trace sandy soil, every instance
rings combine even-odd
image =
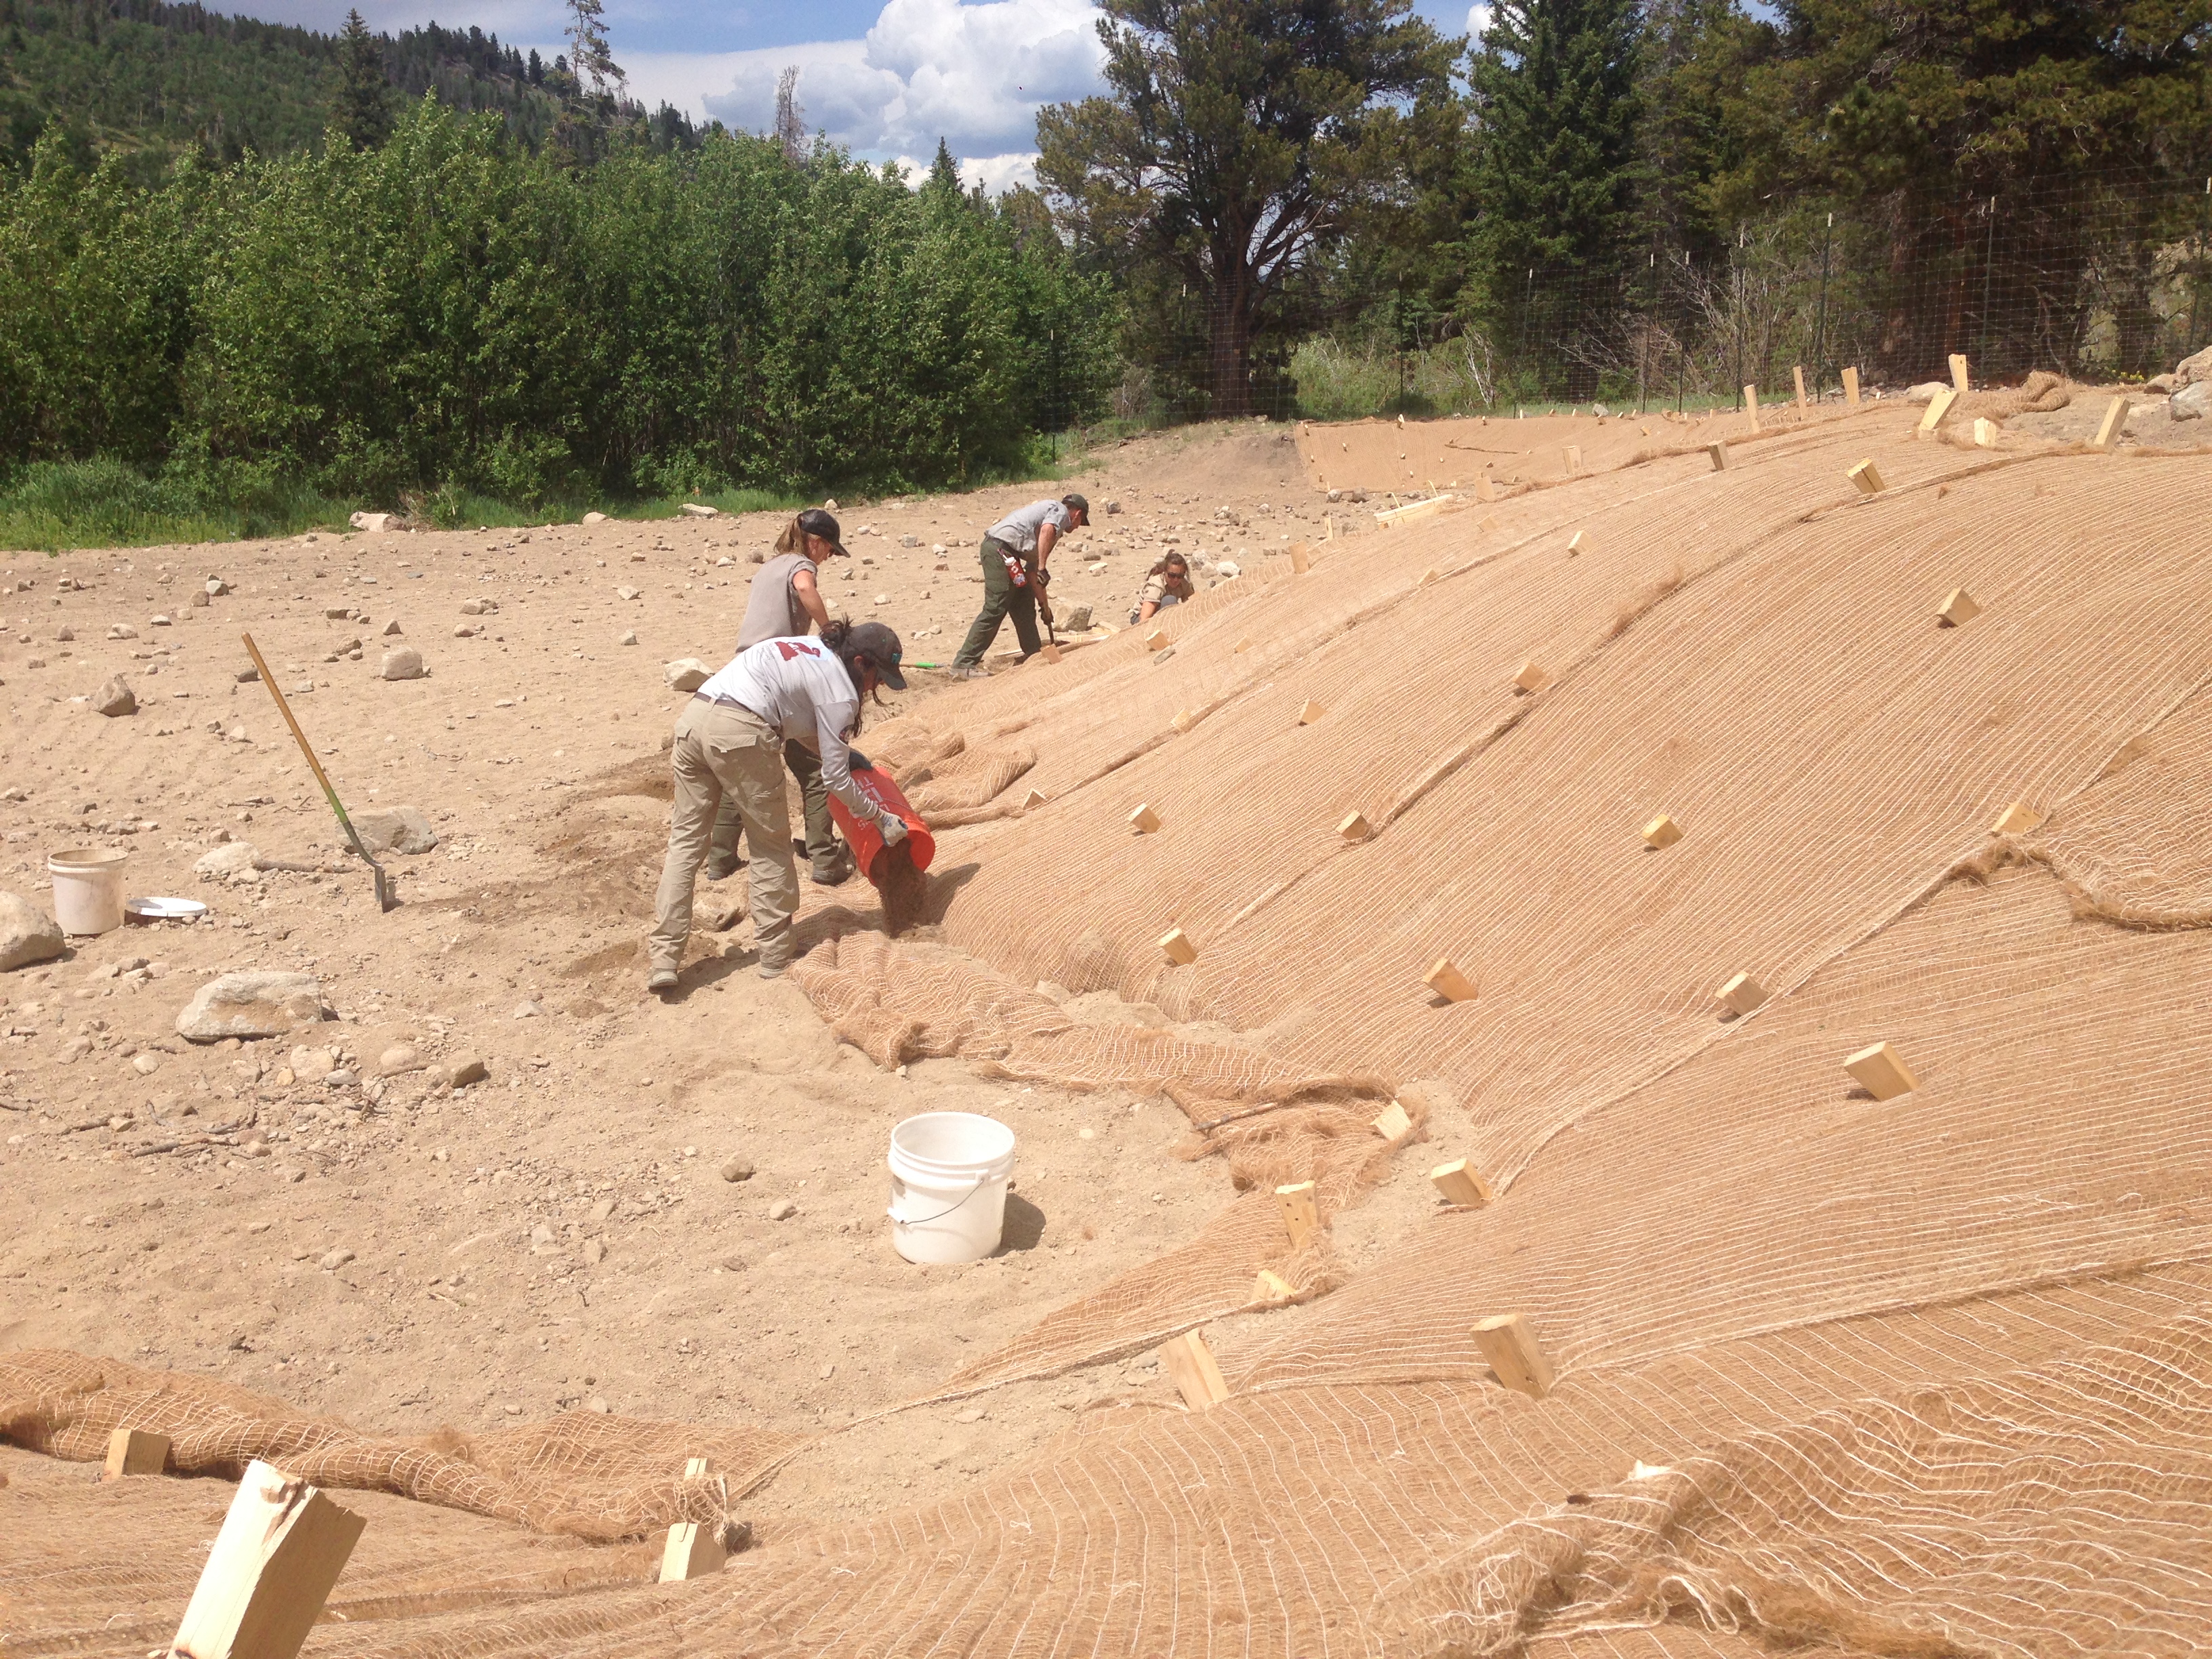
[[[1230,1197],[1224,1172],[1172,1155],[1188,1126],[1167,1101],[1012,1088],[943,1060],[890,1074],[834,1039],[795,986],[752,975],[744,927],[697,933],[683,993],[665,1003],[642,994],[641,939],[666,829],[667,659],[724,660],[751,568],[781,522],[768,516],[470,533],[393,533],[72,556],[9,555],[0,565],[0,679],[10,714],[0,756],[0,884],[50,907],[46,855],[72,845],[129,848],[128,891],[203,899],[205,920],[125,927],[0,981],[0,1346],[63,1346],[215,1375],[362,1425],[404,1432],[536,1419],[565,1407],[811,1431],[902,1403],[1086,1288],[1187,1238]],[[890,621],[916,660],[949,656],[977,600],[975,539],[997,514],[1048,489],[1085,489],[1099,512],[1060,556],[1055,600],[1119,623],[1149,562],[1166,546],[1227,559],[1316,530],[1322,510],[1280,429],[1241,428],[1147,439],[1114,451],[1067,483],[841,507],[854,560],[829,586],[844,611]],[[832,1516],[957,1485],[1067,1425],[1069,1411],[1164,1388],[1151,1358],[887,1419],[799,1458],[755,1510]],[[974,1269],[915,1269],[890,1248],[884,1148],[898,1119],[939,1108],[988,1112],[1015,1127],[1021,1148],[1005,1249]],[[434,852],[388,858],[404,902],[381,916],[263,685],[239,683],[244,631],[258,641],[350,808],[415,805],[437,826]],[[305,1038],[200,1048],[177,1037],[176,1012],[213,974],[254,966],[311,970],[340,1017]],[[302,869],[232,885],[194,875],[194,860],[231,838]],[[332,1088],[294,1079],[295,1042],[331,1051],[361,1081]],[[383,650],[404,643],[423,653],[430,677],[397,684],[377,678]],[[135,686],[139,712],[106,719],[87,699],[115,672]],[[702,892],[702,915],[742,911],[742,875]],[[386,1053],[414,1047],[425,1069],[379,1077]],[[443,1073],[474,1058],[489,1078],[449,1090]],[[809,900],[872,904],[862,883]],[[1158,1011],[1114,1007],[1093,1017],[1158,1022]],[[234,590],[193,607],[210,574]]]

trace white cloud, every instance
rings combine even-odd
[[[772,124],[775,83],[783,66],[799,64],[798,95],[810,131],[824,131],[834,142],[865,156],[933,155],[939,137],[984,173],[1012,171],[1010,158],[1026,158],[1035,141],[1036,112],[1044,104],[1080,98],[1099,88],[1101,53],[1091,0],[889,0],[866,38],[722,55],[712,61],[726,77],[721,90],[703,96],[704,111],[734,127],[763,131]],[[643,77],[634,65],[631,78],[642,88]]]
[[[988,195],[996,196],[1018,185],[1036,186],[1035,165],[1039,156],[1036,151],[959,159],[956,166],[963,187],[971,189],[980,184]],[[910,184],[918,188],[927,175],[933,163],[933,149],[930,156],[900,155],[892,159],[908,171]]]
[[[1471,42],[1479,43],[1482,33],[1490,25],[1492,10],[1491,4],[1471,4],[1467,14],[1465,30]]]

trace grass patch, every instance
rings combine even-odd
[[[150,477],[118,460],[33,464],[19,471],[0,491],[0,548],[58,552],[80,548],[124,547],[276,537],[344,526],[348,508],[304,484],[282,484],[257,480],[231,489],[216,501],[199,480],[175,476]]]

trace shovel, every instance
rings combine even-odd
[[[390,876],[368,852],[289,705],[250,635],[241,636],[263,683],[268,687],[323,791],[353,849],[374,872],[375,891],[380,911],[388,912],[398,903]]]

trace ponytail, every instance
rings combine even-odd
[[[805,551],[805,533],[801,526],[799,518],[796,514],[780,533],[775,545],[777,554],[787,554]]]

